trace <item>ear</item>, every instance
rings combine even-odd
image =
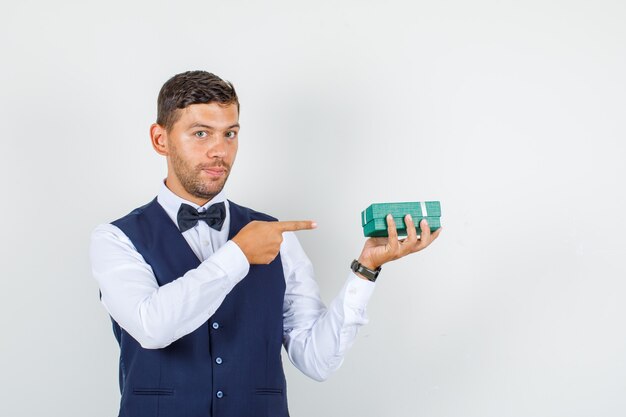
[[[154,149],[157,153],[163,156],[168,156],[167,137],[167,133],[166,129],[157,123],[153,123],[150,128],[150,132],[151,142]]]

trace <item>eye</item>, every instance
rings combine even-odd
[[[226,132],[226,137],[230,139],[232,139],[236,137],[237,133],[234,131],[230,131]]]
[[[206,138],[208,135],[206,131],[199,131],[193,134],[198,138]]]

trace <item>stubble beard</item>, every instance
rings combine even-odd
[[[222,160],[217,160],[213,163],[205,163],[192,167],[188,162],[181,158],[174,149],[170,154],[173,169],[176,176],[187,193],[199,198],[210,200],[222,190],[230,173],[230,166]],[[217,167],[224,168],[226,172],[222,178],[217,180],[203,179],[203,170]]]

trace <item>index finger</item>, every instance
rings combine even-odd
[[[307,221],[281,221],[273,222],[274,226],[275,224],[281,232],[307,230],[313,229],[317,227],[317,225],[314,221],[310,221],[306,220]]]
[[[396,242],[397,244],[398,239],[397,226],[396,228],[395,222],[391,214],[386,215],[386,220],[388,228],[387,227],[389,242],[390,244],[395,245]]]

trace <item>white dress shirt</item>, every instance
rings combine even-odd
[[[202,207],[178,197],[163,184],[156,199],[177,226],[177,211],[183,202],[202,211],[215,203],[224,201],[226,208],[226,217],[221,231],[216,231],[202,221],[182,234],[202,264],[171,282],[159,287],[151,267],[137,251],[128,237],[113,224],[101,224],[92,233],[90,254],[93,274],[98,283],[102,295],[101,302],[112,318],[145,348],[152,349],[162,348],[197,329],[211,317],[234,286],[248,274],[250,264],[238,245],[228,239],[230,222],[229,203],[223,191]],[[346,283],[327,309],[321,300],[311,263],[293,232],[284,232],[280,252],[286,285],[283,307],[283,343],[292,363],[306,375],[321,382],[341,365],[345,353],[354,341],[359,327],[367,323],[365,308],[374,288],[374,284],[358,277],[350,271]]]

